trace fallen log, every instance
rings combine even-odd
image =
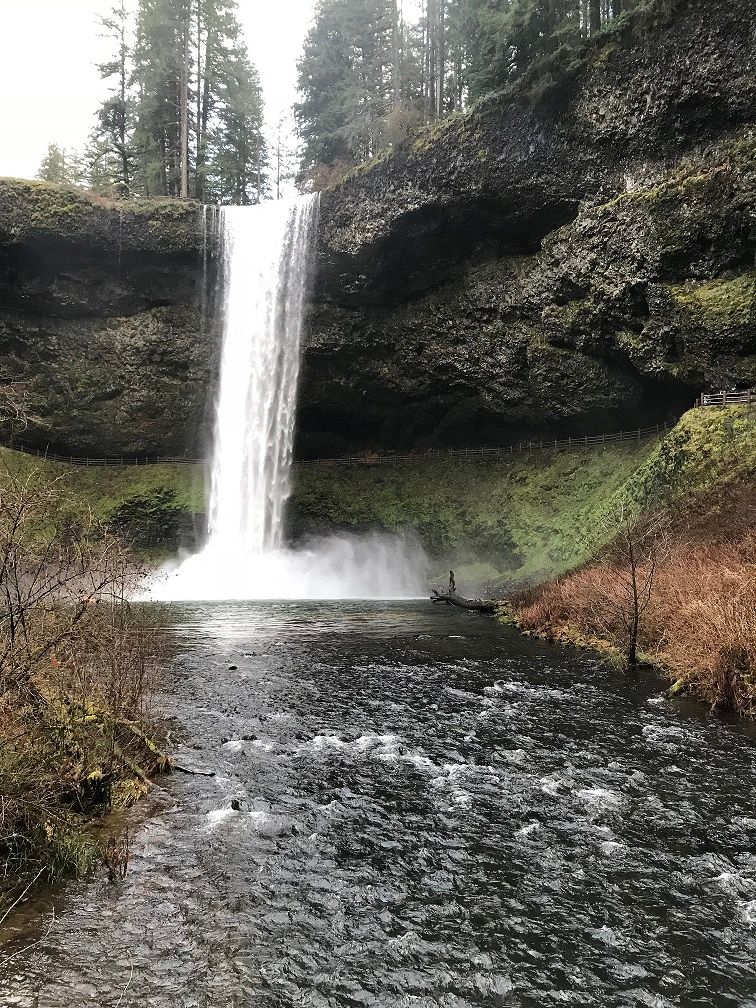
[[[463,597],[454,592],[441,592],[434,589],[430,598],[431,602],[441,603],[466,609],[491,614],[495,613],[496,609],[496,602],[479,599],[471,600]]]
[[[172,769],[186,774],[203,776],[208,777],[215,777],[215,771],[210,771],[188,767],[174,763],[172,765]]]

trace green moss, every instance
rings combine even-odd
[[[627,484],[625,494],[643,510],[654,508],[666,501],[705,490],[733,476],[756,477],[756,413],[739,406],[723,409],[696,409],[689,411],[649,455]]]
[[[0,237],[9,242],[23,242],[41,238],[91,246],[100,250],[124,252],[153,252],[162,254],[195,255],[199,253],[202,239],[198,225],[199,204],[193,201],[166,199],[139,199],[117,202],[74,188],[45,182],[0,178]]]
[[[698,283],[691,281],[668,288],[670,295],[680,308],[688,321],[714,331],[718,331],[736,326],[751,325],[756,321],[756,271],[751,271],[737,276]]]
[[[572,328],[590,309],[590,302],[586,299],[568,301],[563,304],[553,303],[548,305],[543,314],[544,322],[553,324],[562,329],[568,330]]]
[[[735,408],[692,410],[661,440],[605,446],[585,452],[523,453],[501,461],[484,463],[446,458],[372,467],[313,465],[298,468],[289,513],[291,530],[298,536],[341,530],[409,531],[418,536],[433,560],[431,576],[442,577],[450,565],[455,566],[460,584],[480,584],[508,580],[535,581],[557,574],[586,560],[596,545],[594,532],[619,499],[629,500],[640,512],[690,492],[705,489],[737,473],[756,478],[756,412]],[[205,511],[203,467],[173,464],[109,467],[76,467],[46,461],[6,449],[0,451],[3,469],[23,479],[35,470],[45,479],[64,479],[71,488],[72,510],[91,508],[94,514],[118,528],[125,523],[143,549],[154,554],[166,548],[166,523]]]
[[[50,461],[5,448],[0,448],[0,481],[12,477],[23,481],[35,473],[43,480],[62,481],[67,491],[70,512],[73,518],[88,511],[131,539],[136,548],[147,553],[163,552],[175,539],[179,529],[205,510],[204,468],[198,465],[172,464],[109,466],[78,466]]]
[[[508,461],[481,463],[452,459],[368,468],[311,466],[299,471],[289,513],[296,532],[322,532],[335,528],[359,531],[374,528],[388,531],[413,530],[436,560],[432,574],[440,576],[449,565],[456,565],[460,581],[493,582],[505,577],[536,580],[578,564],[589,555],[591,545],[584,530],[592,528],[611,505],[612,499],[652,450],[652,443],[614,445],[584,453],[580,452],[518,454]],[[462,577],[461,564],[472,565]]]

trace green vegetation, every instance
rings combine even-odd
[[[699,283],[692,281],[670,287],[669,292],[685,314],[687,322],[715,331],[742,325],[753,325],[756,320],[756,270],[729,278],[722,278]]]
[[[630,500],[641,511],[665,500],[704,490],[734,473],[756,476],[756,415],[739,407],[689,411],[672,431],[661,440],[609,445],[584,452],[524,453],[492,464],[444,458],[402,464],[361,467],[313,465],[298,468],[288,514],[293,537],[343,530],[409,531],[418,536],[433,560],[433,573],[439,576],[453,564],[468,583],[535,582],[558,574],[587,560],[595,544],[591,533],[620,499]],[[46,481],[63,481],[73,513],[90,512],[128,540],[144,555],[155,560],[171,549],[192,521],[199,522],[206,506],[203,467],[177,464],[73,467],[2,449],[0,455],[3,467],[21,479],[36,470]]]
[[[658,666],[673,682],[672,692],[689,689],[714,707],[756,715],[756,537],[753,520],[756,502],[756,414],[741,408],[691,410],[667,437],[652,451],[614,501],[615,509],[601,538],[594,538],[595,554],[588,563],[515,598],[501,616],[538,635],[612,654],[624,653],[633,662],[637,644],[646,661]]]
[[[0,235],[4,240],[18,244],[31,240],[50,237],[54,240],[130,252],[150,252],[194,255],[198,253],[202,239],[197,218],[199,205],[193,202],[164,199],[136,199],[122,205],[108,198],[50,182],[0,178]]]
[[[595,532],[619,501],[628,500],[641,512],[668,500],[703,491],[738,472],[743,477],[756,475],[756,414],[734,407],[721,410],[691,410],[664,439],[638,444],[612,445],[583,452],[521,454],[503,462],[484,463],[444,460],[372,468],[308,467],[300,471],[290,506],[290,521],[295,534],[343,529],[410,530],[417,533],[434,561],[433,572],[440,577],[449,564],[457,568],[460,581],[474,584],[533,583],[572,568],[587,560],[596,546]]]
[[[139,0],[134,4],[119,0],[99,20],[100,36],[110,41],[110,59],[97,67],[109,93],[97,110],[94,127],[85,151],[64,150],[52,142],[37,174],[41,180],[81,187],[122,200],[135,195],[193,197],[203,202],[244,204],[260,201],[268,190],[266,141],[263,135],[263,100],[259,74],[250,59],[235,0]]]
[[[677,0],[586,0],[580,5],[564,0],[428,0],[421,6],[419,18],[404,18],[401,4],[387,0],[320,0],[298,65],[300,101],[294,108],[303,147],[300,179],[316,188],[327,188],[352,174],[356,164],[372,165],[381,152],[404,144],[419,152],[440,143],[454,117],[488,95],[536,104],[549,99],[562,100],[573,81],[603,67],[624,48],[646,38],[648,31],[669,21]]]
[[[69,464],[49,461],[5,448],[0,450],[0,484],[10,476],[22,482],[35,472],[47,484],[59,483],[65,494],[70,512],[78,517],[90,513],[95,519],[106,523],[116,532],[123,535],[136,550],[154,559],[176,546],[182,534],[190,528],[195,517],[205,511],[205,496],[202,466],[170,464],[110,466],[73,466]]]
[[[591,548],[585,533],[604,514],[612,499],[653,450],[653,443],[605,446],[586,452],[516,455],[510,460],[493,463],[466,462],[454,459],[370,468],[308,467],[299,472],[290,507],[291,524],[295,533],[322,532],[336,528],[352,530],[378,529],[388,531],[413,530],[435,560],[433,572],[439,575],[450,565],[457,567],[460,583],[495,583],[505,579],[540,580],[585,560]]]
[[[756,413],[741,407],[729,407],[722,409],[697,409],[689,411],[648,456],[627,485],[627,495],[641,511],[656,507],[664,502],[700,493],[736,476],[749,479],[756,476]]]

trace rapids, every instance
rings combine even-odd
[[[228,1006],[433,1008],[574,1005],[602,1008],[745,1008],[756,1003],[756,782],[752,728],[707,717],[696,704],[659,699],[657,682],[612,670],[597,659],[534,643],[473,614],[434,610],[425,603],[280,603],[171,606],[166,615],[180,647],[158,701],[174,727],[176,761],[216,776],[173,775],[158,780],[151,798],[131,811],[133,864],[122,887],[91,879],[43,894],[6,924],[0,960],[0,1003],[9,1008],[224,1008]]]

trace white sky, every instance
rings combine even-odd
[[[108,58],[109,43],[99,38],[98,15],[108,12],[112,0],[0,0],[0,176],[34,177],[50,141],[65,147],[82,148],[92,127],[95,110],[105,91],[95,66]],[[260,72],[265,93],[267,115],[270,122],[290,106],[295,96],[296,64],[315,0],[239,0],[239,9],[252,59]]]

